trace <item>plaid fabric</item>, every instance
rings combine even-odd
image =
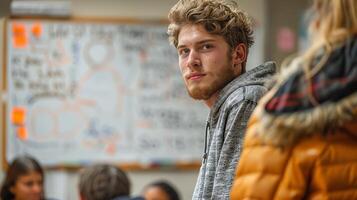
[[[320,71],[312,78],[311,85],[305,80],[304,72],[301,69],[293,74],[282,84],[273,97],[269,100],[265,106],[266,112],[273,114],[292,113],[290,112],[305,111],[311,109],[316,106],[310,99],[307,94],[311,93],[318,104],[323,104],[331,102],[337,102],[345,97],[349,96],[357,91],[357,36],[349,40],[343,45],[332,52],[326,63]],[[315,60],[321,59],[321,56]]]

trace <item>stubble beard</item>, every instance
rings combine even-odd
[[[215,80],[208,85],[198,86],[192,87],[194,88],[188,88],[190,87],[186,85],[186,90],[187,88],[188,93],[193,99],[198,100],[208,100],[210,97],[223,88],[230,82],[235,78],[234,72],[232,68],[228,67],[227,66],[226,70],[215,76]]]

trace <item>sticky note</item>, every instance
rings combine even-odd
[[[22,140],[27,140],[28,138],[28,134],[27,130],[25,126],[20,126],[22,127],[18,127],[17,130],[17,137]]]
[[[36,23],[32,25],[31,31],[34,37],[35,36],[36,38],[40,38],[42,34],[42,24],[38,23]]]
[[[13,47],[16,48],[26,48],[28,44],[28,39],[26,33],[26,28],[24,24],[16,23],[14,23],[12,27],[12,31],[13,37],[12,39],[13,43]]]
[[[25,120],[26,114],[25,108],[21,107],[14,107],[12,110],[12,114],[11,119],[13,124],[18,125],[23,125],[25,124]]]

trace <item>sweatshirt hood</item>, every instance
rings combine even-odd
[[[269,61],[250,70],[241,75],[234,79],[223,88],[219,93],[217,100],[214,104],[211,110],[211,114],[216,113],[225,101],[230,95],[233,92],[237,90],[237,88],[238,88],[251,85],[258,85],[268,87],[265,85],[267,85],[276,71],[276,66],[274,62]]]
[[[302,68],[301,62],[297,61],[292,63],[288,73],[281,73],[280,80],[284,80],[272,89],[267,96],[263,98],[262,105],[257,110],[259,121],[259,133],[266,142],[284,146],[294,143],[302,137],[314,134],[327,134],[328,132],[343,128],[344,130],[352,124],[356,124],[357,118],[357,37],[354,37],[338,47],[330,54],[326,62],[320,70],[312,78],[308,79]],[[314,63],[316,63],[322,59],[322,56],[317,56]],[[357,137],[356,131],[349,132]]]

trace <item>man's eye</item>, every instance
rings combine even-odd
[[[204,44],[202,47],[203,50],[205,50],[209,49],[213,47],[211,44]]]
[[[187,55],[189,53],[189,49],[180,49],[179,51],[179,55],[183,56],[181,55]]]

